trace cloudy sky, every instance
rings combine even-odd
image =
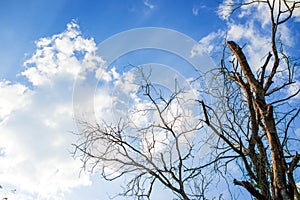
[[[187,61],[196,62],[197,54],[206,66],[218,63],[217,48],[223,41],[226,34],[228,38],[240,42],[248,41],[246,51],[253,66],[259,67],[263,56],[270,50],[262,44],[267,42],[266,29],[269,25],[263,5],[257,8],[243,8],[236,14],[234,19],[229,17],[229,8],[224,6],[228,0],[222,4],[213,0],[168,0],[164,1],[152,0],[113,0],[109,1],[61,0],[46,1],[30,0],[26,1],[13,0],[9,1],[0,1],[0,163],[0,184],[5,188],[0,191],[0,198],[6,196],[10,199],[100,199],[105,200],[119,192],[122,181],[109,183],[103,181],[97,173],[92,175],[81,171],[82,162],[72,157],[71,153],[74,149],[71,144],[76,142],[74,116],[82,114],[72,106],[79,104],[88,112],[91,104],[87,106],[82,102],[88,102],[91,93],[85,88],[76,88],[78,81],[87,81],[88,73],[97,81],[108,83],[113,81],[118,87],[113,95],[106,87],[98,88],[94,100],[98,107],[94,111],[98,117],[108,114],[106,109],[113,97],[119,91],[128,91],[132,89],[123,82],[132,78],[126,66],[152,63],[153,68],[160,67],[165,69],[160,73],[173,74],[168,78],[172,81],[175,77],[190,78],[192,71],[190,67],[182,68],[183,65],[188,65]],[[289,25],[281,28],[281,39],[295,55],[299,55],[300,35],[300,12],[297,12]],[[186,38],[199,42],[201,48],[190,49],[190,57],[183,61],[179,56],[186,57],[176,48],[185,46],[179,42]],[[153,197],[171,199],[170,193],[158,187]],[[158,53],[148,50],[149,44],[158,44],[157,48],[163,50]],[[166,44],[161,36],[167,32],[174,40]],[[165,87],[168,83],[162,74],[156,74]],[[181,55],[175,56],[164,54],[165,49]],[[133,54],[127,53],[139,48],[146,48]],[[110,67],[107,71],[102,68],[109,61]],[[159,27],[164,29],[142,29],[145,27]],[[204,61],[209,54],[213,60]],[[299,126],[295,133],[300,137]],[[159,33],[148,38],[150,33]],[[89,84],[95,84],[89,78]],[[297,88],[290,88],[291,93]]]

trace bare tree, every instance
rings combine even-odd
[[[209,151],[207,143],[213,136],[202,131],[203,123],[199,118],[199,104],[193,99],[185,97],[189,91],[186,92],[181,89],[176,90],[169,94],[153,85],[150,81],[150,78],[141,72],[142,77],[142,82],[138,84],[139,88],[139,92],[145,101],[144,107],[133,108],[125,120],[122,117],[116,125],[108,124],[106,122],[94,124],[84,121],[80,122],[84,130],[78,134],[82,137],[82,143],[76,144],[76,150],[75,155],[80,156],[86,168],[99,171],[105,179],[110,181],[126,175],[129,180],[124,191],[119,195],[136,197],[137,199],[150,198],[155,183],[158,182],[173,192],[180,199],[206,199],[205,194],[213,175],[208,173],[204,175],[198,166],[204,165],[214,159],[213,155],[208,154]],[[142,122],[145,115],[146,121]],[[178,85],[174,88],[180,88]]]
[[[292,127],[293,122],[300,112],[299,105],[293,103],[293,98],[300,93],[299,89],[292,94],[286,95],[289,87],[296,83],[295,74],[295,68],[298,67],[296,62],[288,55],[284,49],[284,45],[280,40],[278,32],[279,26],[287,22],[292,16],[294,9],[299,8],[300,2],[295,1],[276,0],[268,1],[250,1],[244,4],[238,5],[233,11],[239,7],[259,3],[266,4],[269,8],[271,24],[270,52],[268,52],[264,62],[260,68],[257,66],[251,66],[241,47],[235,41],[227,41],[227,45],[234,57],[228,64],[223,56],[221,67],[218,71],[217,75],[224,86],[222,90],[216,89],[214,94],[219,100],[215,107],[205,105],[202,101],[202,107],[205,113],[207,125],[219,136],[222,141],[218,146],[223,148],[218,154],[226,157],[227,154],[234,152],[239,158],[241,162],[241,168],[244,169],[244,180],[240,180],[234,179],[234,184],[244,187],[252,196],[258,199],[300,199],[300,195],[294,177],[295,170],[299,167],[300,156],[297,151],[300,145],[299,140],[296,136]],[[259,68],[256,72],[252,70]]]
[[[284,0],[263,1],[250,1],[236,6],[233,11],[241,7],[258,3],[266,4],[269,9],[271,23],[270,38],[270,49],[261,66],[251,66],[242,48],[235,41],[227,41],[220,67],[213,71],[216,78],[215,86],[209,92],[205,91],[213,99],[212,103],[197,99],[185,98],[187,91],[178,87],[171,93],[167,95],[152,84],[148,76],[142,73],[142,81],[138,83],[139,93],[143,96],[147,106],[141,108],[135,107],[126,119],[122,118],[115,124],[105,122],[93,124],[84,120],[79,122],[83,127],[82,131],[78,133],[82,139],[80,143],[75,144],[75,156],[81,157],[85,168],[100,171],[105,180],[114,180],[126,175],[129,180],[122,195],[136,197],[137,199],[150,198],[154,186],[157,182],[169,189],[180,199],[205,199],[210,186],[214,180],[215,176],[226,176],[227,168],[233,162],[240,167],[241,176],[233,179],[233,183],[246,189],[254,198],[262,200],[300,199],[300,195],[296,185],[295,172],[299,171],[299,164],[300,156],[297,151],[300,145],[300,139],[296,137],[293,127],[293,122],[299,114],[300,108],[292,99],[300,93],[299,89],[288,96],[286,91],[296,82],[295,71],[297,63],[285,50],[278,34],[278,28],[292,17],[294,10],[299,7],[300,2]],[[227,46],[234,58],[227,63],[225,55]],[[143,123],[137,123],[135,117],[146,116],[147,120]]]

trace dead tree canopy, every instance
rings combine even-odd
[[[149,77],[141,72],[142,77],[142,82],[138,83],[138,92],[144,103],[140,105],[134,105],[126,118],[120,118],[117,124],[113,124],[103,121],[95,124],[83,120],[79,121],[82,128],[78,134],[80,137],[79,143],[74,144],[75,150],[74,155],[80,157],[84,165],[84,169],[100,172],[103,178],[109,181],[124,177],[128,180],[120,196],[129,196],[138,199],[149,199],[156,184],[168,189],[176,196],[180,199],[206,199],[206,193],[214,176],[213,168],[206,164],[212,162],[213,164],[215,158],[209,144],[212,144],[215,138],[212,133],[205,132],[201,118],[200,108],[198,102],[193,98],[189,98],[188,91],[182,90],[180,86],[176,86],[177,90],[168,93],[151,83]],[[206,173],[202,172],[202,168],[206,168]]]
[[[255,198],[261,200],[289,200],[300,199],[300,194],[296,184],[300,181],[299,172],[299,152],[300,140],[295,133],[293,123],[300,113],[299,104],[295,103],[294,98],[300,93],[299,89],[291,93],[285,92],[296,83],[296,70],[299,66],[295,59],[286,51],[278,33],[279,27],[288,22],[292,17],[295,9],[299,9],[300,2],[284,0],[257,0],[247,2],[243,4],[233,4],[233,11],[243,6],[262,4],[266,5],[270,15],[269,46],[269,51],[263,56],[261,66],[254,66],[249,60],[243,48],[235,41],[226,41],[225,48],[220,66],[213,70],[214,85],[210,91],[203,91],[198,87],[198,92],[205,92],[214,100],[210,102],[195,98],[186,98],[186,91],[178,88],[166,96],[164,92],[151,83],[146,75],[141,73],[143,77],[142,82],[137,83],[139,92],[143,97],[144,107],[135,107],[127,118],[120,118],[118,122],[114,124],[105,121],[95,124],[85,121],[80,121],[83,128],[78,134],[81,138],[75,146],[75,156],[79,156],[83,162],[83,167],[92,171],[100,171],[103,178],[110,181],[126,176],[128,180],[121,195],[134,197],[138,199],[149,198],[155,185],[159,184],[170,190],[180,199],[206,199],[210,187],[222,178],[245,190]],[[229,166],[236,166],[239,173],[229,175]],[[136,118],[140,120],[137,124]]]
[[[251,66],[243,49],[234,41],[227,41],[226,45],[234,57],[229,62],[221,61],[222,65],[217,74],[220,80],[220,84],[226,86],[219,91],[218,96],[219,101],[217,110],[213,105],[207,106],[202,106],[205,113],[209,113],[211,119],[207,124],[222,140],[227,149],[235,152],[240,158],[245,175],[243,180],[234,179],[233,183],[244,188],[257,199],[300,199],[299,189],[297,189],[295,177],[300,178],[294,174],[300,172],[298,171],[300,157],[298,153],[300,144],[292,126],[293,121],[299,115],[300,109],[294,102],[293,98],[299,94],[299,88],[294,93],[286,95],[289,87],[296,83],[295,70],[298,66],[294,59],[283,49],[284,45],[280,39],[278,31],[279,27],[290,19],[295,9],[299,9],[300,2],[294,1],[271,1],[250,1],[244,4],[240,4],[236,8],[257,3],[265,4],[269,8],[271,25],[270,32],[270,51],[266,52],[266,56],[261,66]]]

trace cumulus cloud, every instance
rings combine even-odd
[[[79,174],[82,164],[79,160],[74,160],[69,152],[73,150],[71,144],[76,142],[76,136],[69,132],[75,130],[72,96],[75,79],[88,85],[91,77],[105,85],[96,88],[93,101],[95,109],[92,114],[96,115],[97,119],[114,120],[119,117],[126,116],[132,105],[142,106],[144,109],[148,104],[140,99],[136,94],[138,87],[138,81],[133,71],[121,72],[115,67],[103,68],[106,63],[102,58],[96,55],[96,45],[93,39],[83,37],[76,22],[70,22],[64,32],[40,39],[36,43],[36,50],[33,55],[24,62],[24,69],[21,73],[28,81],[26,85],[4,81],[0,82],[1,101],[0,114],[1,119],[0,130],[0,177],[1,183],[11,185],[17,189],[17,194],[13,194],[13,199],[64,199],[65,194],[77,187],[91,184],[90,177],[83,173]],[[82,101],[80,106],[89,108],[91,101]],[[140,123],[142,117],[130,119],[135,123]],[[105,84],[111,86],[113,90],[107,89]],[[143,118],[145,123],[149,119]],[[115,112],[113,117],[112,108]]]
[[[25,106],[31,93],[28,88],[24,85],[18,83],[14,84],[9,81],[1,81],[0,84],[0,95],[6,98],[0,98],[0,124],[4,122],[11,114],[14,111]]]
[[[59,34],[54,35],[49,38],[43,38],[36,42],[37,49],[34,55],[24,63],[25,69],[21,74],[27,78],[35,86],[39,86],[51,84],[53,82],[53,78],[57,76],[57,75],[72,78],[76,77],[79,71],[82,66],[91,67],[91,62],[93,67],[93,61],[95,60],[101,63],[101,59],[95,57],[96,45],[93,39],[86,39],[82,37],[80,32],[79,27],[75,22],[71,22],[71,23],[67,25],[67,29],[63,32]]]
[[[28,86],[20,83],[14,83],[7,81],[0,82],[0,147],[1,151],[0,162],[0,179],[2,184],[6,184],[13,185],[17,190],[17,194],[12,194],[13,199],[64,199],[64,194],[76,187],[90,184],[89,176],[82,173],[79,178],[79,174],[82,163],[78,160],[73,160],[70,151],[74,150],[70,144],[76,142],[76,137],[70,132],[76,129],[73,118],[72,97],[74,79],[81,68],[89,70],[93,69],[95,70],[99,63],[105,63],[102,59],[96,56],[95,52],[97,48],[93,39],[85,38],[82,36],[77,23],[73,21],[67,25],[67,29],[63,32],[46,38],[42,38],[36,42],[36,51],[29,59],[24,62],[25,70],[21,73],[28,81]]]

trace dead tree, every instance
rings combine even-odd
[[[134,108],[128,117],[119,119],[118,123],[114,124],[103,122],[94,124],[86,121],[79,121],[83,128],[78,134],[81,139],[79,143],[75,145],[75,155],[81,158],[85,169],[101,172],[102,177],[110,181],[126,176],[128,181],[124,191],[121,195],[134,197],[138,199],[149,198],[155,184],[160,184],[172,191],[180,199],[206,199],[207,192],[214,180],[214,176],[220,173],[224,178],[228,165],[233,162],[240,167],[240,176],[232,180],[234,184],[243,187],[256,199],[263,200],[300,199],[296,184],[299,179],[295,174],[299,169],[300,156],[298,152],[300,144],[300,139],[296,137],[293,127],[293,122],[300,113],[299,105],[293,103],[293,99],[300,91],[296,90],[294,94],[286,95],[288,88],[296,82],[295,69],[297,65],[285,51],[278,35],[278,27],[289,20],[300,3],[296,1],[274,0],[255,0],[236,7],[259,3],[266,4],[269,8],[271,24],[270,37],[270,51],[257,72],[252,71],[258,66],[251,66],[242,48],[235,41],[228,41],[226,44],[234,58],[227,63],[224,55],[220,68],[214,70],[218,85],[207,93],[214,99],[211,103],[196,99],[185,99],[186,90],[177,89],[166,96],[163,91],[156,88],[146,76],[138,84],[140,93],[145,99],[146,107]],[[146,116],[146,122],[137,123],[134,116]],[[276,83],[279,76],[284,79]],[[193,115],[196,110],[199,115]],[[204,151],[208,154],[198,154]]]
[[[187,98],[187,93],[177,85],[176,90],[166,94],[166,91],[161,90],[151,83],[149,77],[143,75],[142,82],[138,83],[139,88],[137,93],[141,96],[144,106],[133,106],[127,117],[120,118],[117,124],[109,124],[105,121],[94,124],[81,119],[79,123],[82,128],[78,134],[81,138],[79,144],[74,144],[75,148],[74,157],[80,157],[84,165],[85,170],[101,172],[101,176],[105,179],[109,181],[124,177],[128,180],[123,192],[118,195],[132,197],[136,199],[149,199],[155,184],[158,184],[170,190],[180,199],[206,199],[206,192],[214,174],[209,172],[214,170],[206,166],[207,170],[204,174],[199,167],[214,159],[214,156],[208,154],[209,148],[207,144],[213,136],[202,131],[203,123],[200,119],[199,106],[195,99]],[[143,117],[146,117],[146,121],[141,122]],[[200,153],[204,151],[205,155]]]
[[[299,8],[300,2],[283,0],[267,0],[265,1],[250,1],[244,4],[240,4],[236,9],[242,6],[258,3],[266,4],[269,8],[271,25],[270,36],[270,52],[268,52],[264,62],[257,72],[253,71],[258,66],[251,66],[242,48],[235,41],[227,41],[227,46],[234,57],[229,64],[225,62],[224,57],[221,63],[221,67],[216,74],[224,87],[221,89],[215,89],[219,92],[214,94],[217,98],[217,104],[208,106],[201,102],[206,117],[205,122],[219,137],[222,142],[218,145],[222,146],[223,152],[218,153],[224,155],[229,152],[233,152],[238,155],[241,162],[241,168],[244,169],[244,180],[233,179],[234,184],[244,187],[247,191],[257,199],[271,199],[278,200],[283,199],[287,200],[300,199],[300,195],[296,185],[295,174],[294,174],[299,166],[300,155],[298,153],[300,144],[299,140],[296,136],[292,127],[293,122],[300,112],[299,106],[293,102],[293,98],[299,94],[299,89],[292,94],[287,95],[287,91],[290,86],[296,83],[295,70],[297,64],[284,50],[284,44],[279,40],[278,31],[279,26],[287,22],[292,16],[295,9]]]

